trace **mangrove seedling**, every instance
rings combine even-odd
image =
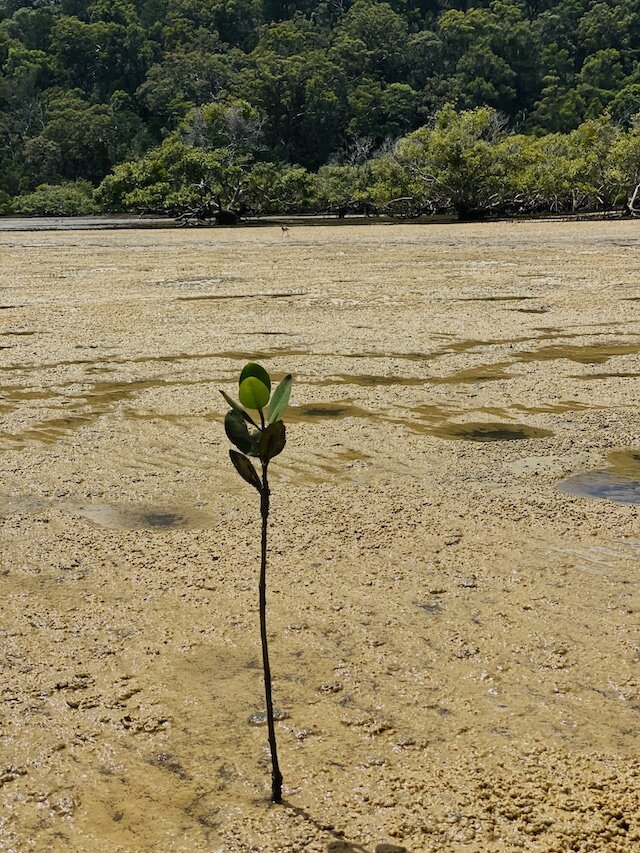
[[[271,394],[271,377],[262,366],[250,361],[243,369],[239,378],[239,404],[221,390],[222,395],[231,408],[226,415],[224,423],[227,437],[237,449],[229,449],[229,456],[238,474],[260,494],[261,528],[261,553],[259,587],[259,603],[260,625],[269,744],[272,764],[272,801],[279,804],[282,800],[282,776],[278,762],[266,624],[266,584],[268,523],[270,504],[270,492],[268,478],[269,462],[285,448],[286,434],[282,416],[288,404],[293,378],[288,374]]]

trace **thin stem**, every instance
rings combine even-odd
[[[272,762],[272,802],[281,804],[282,798],[282,777],[278,761],[272,697],[271,676],[268,652],[267,630],[266,623],[266,579],[267,557],[267,533],[270,502],[270,494],[267,474],[268,462],[262,464],[261,514],[262,520],[261,551],[261,565],[259,587],[259,599],[260,623],[266,703],[269,743]]]
[[[265,426],[265,421],[263,411],[264,410],[260,409],[259,412],[261,424],[261,429],[264,430]]]

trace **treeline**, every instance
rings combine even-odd
[[[640,122],[626,130],[607,116],[585,122],[573,131],[536,137],[509,131],[499,113],[487,106],[457,113],[450,105],[439,111],[432,122],[392,143],[373,149],[370,142],[358,141],[340,162],[324,165],[314,172],[300,166],[256,160],[252,153],[262,134],[248,105],[218,103],[195,113],[190,123],[139,159],[121,164],[94,190],[89,182],[42,187],[13,201],[14,211],[28,214],[66,212],[87,213],[99,210],[170,214],[193,224],[209,221],[233,222],[242,216],[277,214],[384,215],[403,218],[452,213],[465,220],[482,216],[623,210],[635,216],[640,182]],[[64,202],[75,209],[53,209]]]
[[[335,167],[371,168],[375,199],[382,163],[398,163],[388,155],[398,139],[400,151],[449,104],[460,114],[485,106],[498,111],[511,129],[534,140],[550,134],[570,140],[574,131],[607,112],[614,127],[629,130],[640,105],[640,0],[320,0],[0,0],[0,210],[23,208],[31,196],[54,198],[59,207],[103,204],[104,193],[94,200],[89,185],[95,189],[116,165],[129,161],[160,162],[174,146],[184,162],[234,147],[229,165],[275,181],[293,181],[292,170],[314,183],[312,207],[322,206],[322,188]]]

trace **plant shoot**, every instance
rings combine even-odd
[[[268,468],[270,461],[285,449],[286,433],[282,417],[288,404],[292,383],[292,376],[288,374],[271,394],[271,377],[262,366],[250,361],[243,369],[239,378],[238,403],[223,391],[222,395],[230,407],[225,417],[224,425],[227,436],[236,449],[229,449],[230,459],[239,475],[260,493],[261,529],[261,554],[259,584],[259,603],[260,627],[269,744],[272,764],[272,802],[278,803],[282,802],[282,776],[278,761],[272,696],[271,675],[268,650],[266,618],[266,584],[268,523],[270,504],[270,491],[268,479]]]

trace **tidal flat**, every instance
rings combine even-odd
[[[0,851],[203,853],[380,853],[434,851],[637,851],[640,847],[640,598],[640,517],[638,505],[558,488],[565,479],[640,456],[640,225],[620,221],[318,227],[154,230],[0,231],[0,588],[1,594]],[[286,805],[271,808],[263,708],[257,607],[258,511],[254,494],[229,465],[220,388],[234,395],[236,375],[248,359],[261,361],[275,378],[294,373],[286,454],[273,461],[269,581],[269,635]]]

